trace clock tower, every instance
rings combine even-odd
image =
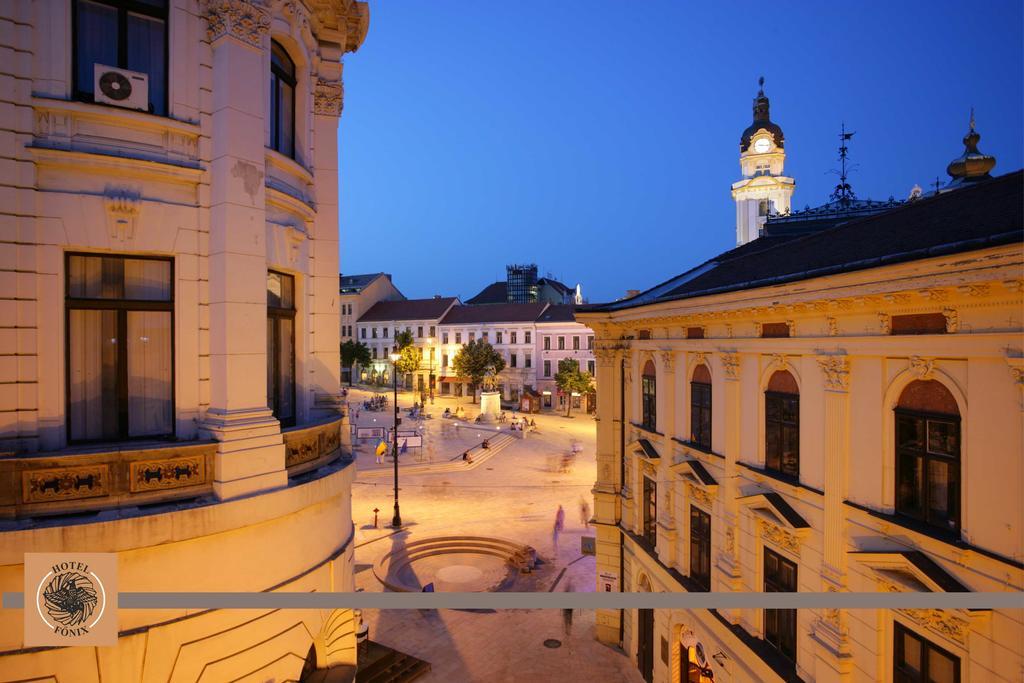
[[[795,184],[794,178],[783,176],[785,156],[783,130],[769,119],[769,99],[763,92],[764,77],[758,80],[760,88],[753,104],[753,122],[742,134],[740,142],[740,160],[742,179],[732,184],[732,195],[737,205],[736,235],[737,245],[745,244],[760,236],[763,226],[769,215],[789,212]]]

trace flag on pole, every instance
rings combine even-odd
[[[403,439],[402,444],[399,452],[403,454],[407,452],[407,439]]]

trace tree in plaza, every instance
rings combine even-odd
[[[371,353],[369,347],[361,342],[354,340],[348,340],[340,345],[340,350],[342,366],[350,368],[350,387],[353,383],[354,365],[358,365],[361,367],[368,367],[371,362]]]
[[[399,376],[403,378],[415,372],[419,367],[421,359],[420,354],[420,349],[411,345],[400,346],[400,357],[395,363],[395,369]],[[396,342],[398,338],[396,335]]]
[[[402,331],[396,331],[394,337],[394,341],[397,349],[400,351],[414,344],[414,339],[410,330],[404,330]]]
[[[572,396],[574,392],[582,396],[592,390],[593,378],[588,372],[581,371],[577,359],[566,358],[559,361],[558,368],[554,378],[557,386],[562,393],[568,397],[567,404],[567,418],[571,415]]]
[[[475,389],[487,378],[492,378],[498,375],[505,367],[505,360],[485,339],[477,339],[463,345],[453,358],[452,365],[457,376],[470,380],[472,390],[475,395]]]

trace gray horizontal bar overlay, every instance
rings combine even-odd
[[[1024,609],[1024,592],[962,592],[958,593],[906,592],[876,593],[830,592],[764,593],[758,592],[654,593],[582,592],[421,593],[361,592],[350,593],[236,592],[120,592],[117,605],[122,609],[161,609],[165,608],[218,609],[354,608],[369,609],[528,609],[551,608],[608,609],[636,608],[727,609],[741,608],[854,609]],[[24,607],[24,595],[20,593],[3,593],[3,608],[20,608]]]

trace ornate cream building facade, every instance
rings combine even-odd
[[[1022,345],[1022,174],[987,179],[988,165],[966,186],[802,238],[766,236],[720,256],[645,294],[576,314],[597,334],[598,415],[596,505],[598,591],[1020,591],[1024,586],[1024,509],[1020,493],[1024,470],[1024,349]],[[933,681],[970,683],[1021,680],[1024,615],[1021,610],[664,610],[599,611],[598,638],[611,644],[621,643],[648,681]]]
[[[2,195],[0,214],[0,591],[21,591],[23,552],[116,552],[122,591],[323,591],[352,589],[351,453],[339,396],[338,205],[337,135],[342,105],[342,56],[360,46],[368,28],[368,6],[353,0],[66,0],[3,4],[0,35]],[[238,611],[122,610],[117,648],[25,648],[19,611],[0,612],[0,680],[226,680],[249,676],[263,680],[293,680],[308,669],[355,664],[354,616],[350,610]]]

